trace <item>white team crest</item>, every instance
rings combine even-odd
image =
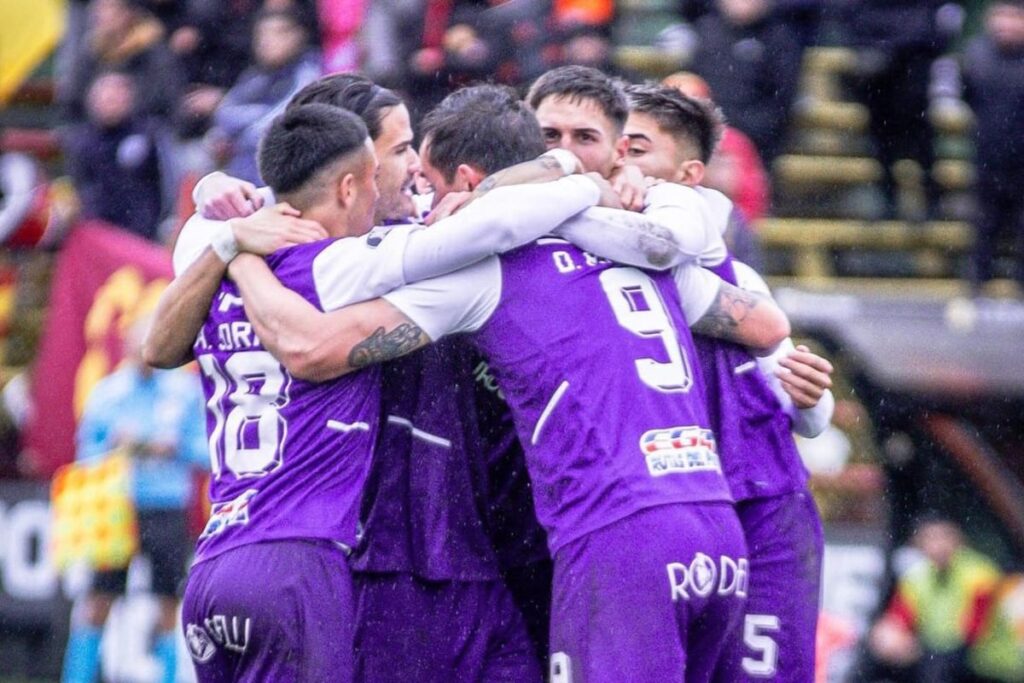
[[[217,650],[215,645],[203,627],[191,623],[187,625],[185,637],[190,654],[197,663],[204,663],[211,659]]]

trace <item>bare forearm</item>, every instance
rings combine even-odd
[[[225,265],[210,248],[206,248],[202,255],[178,277],[173,280],[161,297],[155,312],[153,324],[148,333],[143,347],[144,360],[153,367],[164,368],[179,367],[193,358],[192,347],[208,314],[211,303],[225,273]]]

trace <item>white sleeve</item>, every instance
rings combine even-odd
[[[173,268],[175,276],[179,276],[202,255],[203,251],[210,245],[210,236],[212,232],[221,222],[203,218],[198,214],[194,214],[185,224],[179,232],[175,244],[172,257]]]
[[[173,255],[173,265],[175,276],[179,275],[201,256],[206,247],[210,245],[210,237],[215,229],[224,222],[205,218],[197,211],[185,224],[179,232],[175,244]],[[258,193],[264,198],[264,205],[268,206],[276,203],[273,191],[268,187],[258,189]],[[210,173],[199,181],[201,183],[214,174]],[[193,191],[193,202],[199,185]]]
[[[405,284],[438,277],[530,242],[548,233],[568,217],[592,205],[598,199],[599,191],[595,184],[582,176],[574,176],[548,183],[497,188],[456,214],[440,221],[429,229],[422,226],[379,227],[362,237],[339,240],[322,251],[314,260],[313,274],[323,310],[333,310],[351,304],[376,298]]]
[[[411,235],[404,256],[404,271],[406,282],[412,282],[445,274],[483,259],[518,247],[542,237],[573,216],[594,205],[600,199],[600,191],[596,184],[585,176],[575,175],[551,182],[502,187],[492,190],[463,210],[438,222],[429,229]]]
[[[727,248],[724,241],[724,236],[733,217],[734,207],[733,201],[719,191],[699,186],[692,189],[704,199],[706,207],[706,222],[705,226],[709,231],[705,248],[700,257],[700,263],[704,266],[716,266],[723,262],[728,254]]]
[[[826,390],[816,405],[812,408],[798,409],[793,403],[791,398],[783,387],[781,381],[776,374],[777,369],[782,366],[778,363],[796,349],[791,338],[785,338],[771,355],[756,358],[759,369],[784,409],[790,414],[793,422],[793,430],[802,437],[812,438],[823,432],[830,422],[834,410],[835,400],[830,390]],[[738,286],[745,290],[771,296],[769,287],[760,275],[749,266],[739,261],[733,261]]]
[[[434,342],[446,335],[478,330],[491,316],[500,302],[501,290],[501,273],[500,260],[496,257],[491,257],[468,267],[444,276],[407,285],[388,294],[383,297],[422,329]]]
[[[322,307],[326,311],[335,310],[344,306],[376,298],[405,284],[403,272],[403,258],[412,236],[425,230],[417,224],[388,227],[376,227],[364,236],[339,239],[321,251],[315,258],[312,265],[313,278]]]
[[[690,187],[671,183],[662,183],[649,189],[645,197],[645,207],[642,214],[598,207],[590,209],[560,227],[556,233],[588,252],[620,263],[646,268],[665,269],[690,261],[702,260],[709,254],[713,254],[721,261],[725,255],[725,247],[713,218],[713,208],[703,196]]]
[[[717,275],[699,266],[695,262],[674,267],[673,274],[680,297],[681,305],[686,321],[691,327],[703,317],[715,302],[723,282]]]

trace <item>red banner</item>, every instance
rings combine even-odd
[[[164,248],[101,222],[88,222],[75,228],[65,242],[58,259],[51,288],[48,314],[32,376],[33,415],[29,423],[25,442],[32,474],[48,479],[59,466],[74,460],[75,428],[86,398],[96,382],[115,368],[121,357],[123,336],[135,320],[152,310],[172,274],[170,255]]]

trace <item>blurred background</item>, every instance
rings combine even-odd
[[[185,435],[169,429],[198,399],[179,387],[138,400],[122,383],[143,375],[132,352],[132,329],[151,309],[170,276],[169,251],[179,227],[192,211],[191,188],[215,168],[258,182],[252,156],[262,130],[291,94],[323,73],[357,70],[402,93],[417,118],[454,87],[486,79],[523,88],[544,70],[567,62],[595,66],[629,80],[662,78],[717,101],[732,127],[709,169],[708,182],[733,197],[748,224],[729,238],[735,251],[768,276],[801,341],[832,359],[838,369],[834,423],[821,437],[800,442],[827,533],[817,681],[921,680],[921,662],[946,662],[936,680],[1024,681],[1024,88],[1024,2],[893,0],[0,0],[0,619],[0,682],[57,680],[70,622],[104,623],[102,653],[108,681],[160,681],[154,646],[174,605],[160,570],[137,558],[126,575],[126,598],[104,605],[82,599],[91,569],[66,557],[69,545],[91,539],[129,558],[138,548],[117,546],[126,527],[169,516],[182,530],[169,545],[202,528],[204,472]],[[116,471],[66,467],[79,456],[110,448],[153,470],[129,483]],[[127,522],[102,502],[125,497],[139,518]]]

